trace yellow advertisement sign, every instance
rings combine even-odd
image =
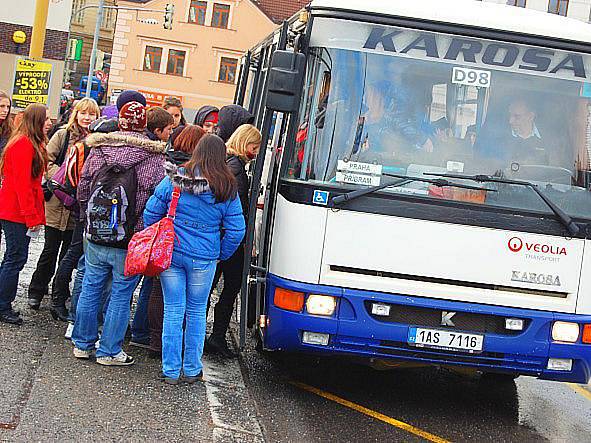
[[[49,63],[20,58],[16,64],[15,77],[12,98],[14,107],[19,108],[25,108],[31,103],[36,103],[47,104],[48,100],[51,76],[53,66]]]

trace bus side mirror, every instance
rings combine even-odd
[[[267,100],[266,107],[271,110],[279,112],[288,113],[297,111],[298,99],[301,92],[306,59],[304,54],[283,50],[277,50],[273,55],[268,81]]]

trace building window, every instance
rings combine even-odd
[[[144,61],[144,65],[143,69],[146,71],[159,72],[161,64],[163,48],[159,47],[150,46],[146,46],[145,53]]]
[[[81,11],[73,15],[72,20],[75,24],[83,24],[85,11]],[[72,11],[76,11],[86,6],[86,0],[74,0],[73,2],[73,6]]]
[[[205,1],[191,0],[189,12],[189,17],[188,19],[189,23],[195,23],[201,25],[205,25],[205,21],[207,8],[207,2]]]
[[[230,83],[235,83],[237,67],[237,59],[233,58],[222,57],[221,60],[218,79],[219,82]]]
[[[550,0],[548,6],[548,12],[559,15],[563,16],[567,16],[567,15],[569,0]]]
[[[211,25],[212,27],[221,28],[228,28],[229,17],[230,11],[230,5],[214,3],[213,8],[212,22]]]
[[[115,21],[115,14],[116,14],[114,9],[105,9],[103,13],[102,21],[101,26],[103,29],[112,30],[114,29]]]
[[[526,0],[507,0],[507,5],[525,8],[526,6]]]
[[[184,72],[184,67],[186,52],[178,50],[170,49],[168,57],[167,69],[166,73],[174,75],[182,76]]]

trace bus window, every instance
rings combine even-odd
[[[587,135],[591,128],[591,95],[588,87],[574,75],[578,65],[574,66],[569,54],[555,50],[549,64],[566,67],[553,75],[549,73],[538,74],[534,69],[519,69],[518,65],[507,67],[495,59],[487,65],[445,60],[443,56],[453,42],[449,36],[423,32],[434,36],[431,41],[440,46],[428,56],[411,51],[407,53],[342,49],[351,43],[333,41],[339,48],[313,47],[302,104],[296,151],[290,161],[287,178],[321,182],[327,185],[349,188],[379,182],[379,177],[363,182],[343,181],[339,165],[350,162],[379,165],[382,171],[406,175],[449,172],[492,175],[531,181],[542,185],[571,216],[591,217],[591,195],[586,190],[589,181],[591,142]],[[545,205],[536,195],[521,187],[509,185],[478,199],[480,203],[511,208],[548,212]],[[448,193],[436,192],[428,184],[416,182],[385,189],[384,193],[411,193],[423,198],[450,198]],[[414,41],[417,31],[400,29],[396,36],[402,40],[395,47]],[[578,60],[586,66],[591,66],[591,55],[577,54]],[[474,39],[482,47],[494,44],[484,39]],[[524,46],[518,49],[518,55],[535,50]]]

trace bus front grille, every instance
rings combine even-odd
[[[367,313],[374,319],[381,322],[428,327],[444,328],[449,329],[449,326],[442,326],[442,310],[422,307],[402,305],[379,302],[380,305],[387,305],[390,307],[388,316],[372,314],[372,307],[374,303],[379,303],[374,300],[366,300],[364,303]],[[512,336],[518,335],[524,332],[527,328],[529,324],[529,320],[524,318],[524,329],[519,331],[509,330],[505,329],[505,317],[493,315],[468,312],[456,311],[452,319],[454,325],[453,329],[469,332],[489,333]]]

